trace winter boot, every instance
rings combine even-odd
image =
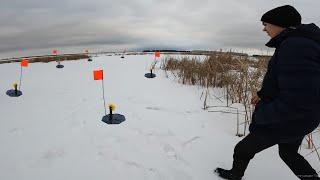
[[[313,176],[309,176],[311,177],[306,176],[304,177],[300,177],[301,180],[320,180],[320,177],[316,174]]]
[[[214,172],[217,173],[218,176],[224,179],[229,180],[240,180],[243,178],[239,177],[238,177],[232,174],[232,170],[227,170],[220,168],[216,168]]]

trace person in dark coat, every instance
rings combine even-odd
[[[265,45],[275,49],[275,53],[269,62],[268,68],[263,81],[261,90],[252,99],[252,104],[255,104],[255,110],[252,116],[252,121],[249,128],[250,132],[246,137],[235,146],[233,158],[233,165],[231,170],[226,170],[218,167],[215,172],[224,179],[239,180],[242,178],[250,160],[258,153],[274,145],[278,145],[279,149],[279,154],[281,158],[298,178],[305,180],[320,180],[316,172],[304,158],[298,153],[298,149],[306,135],[310,133],[319,126],[320,118],[320,29],[314,24],[301,24],[301,17],[298,11],[292,6],[286,5],[271,10],[267,12],[262,16],[261,20],[264,26],[264,30],[272,39]]]

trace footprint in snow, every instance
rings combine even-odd
[[[166,154],[168,158],[171,158],[179,162],[183,163],[183,164],[188,166],[190,165],[181,155],[177,154],[175,148],[168,144],[165,144],[163,147],[163,149]]]
[[[10,130],[9,129],[9,133],[17,133],[23,131],[23,129],[21,128],[14,128]]]
[[[164,180],[165,178],[158,170],[153,168],[149,168],[147,173],[147,177],[149,177],[146,179],[159,180]]]
[[[181,170],[176,169],[172,169],[173,171],[173,173],[172,173],[174,177],[174,179],[181,179],[186,180],[190,180],[194,179],[186,172]]]
[[[177,156],[175,150],[171,145],[167,144],[165,144],[163,148],[163,149],[165,152],[167,156],[172,158],[177,159]]]
[[[200,139],[200,137],[198,136],[196,136],[188,140],[183,143],[182,144],[183,147],[187,146],[187,145],[192,143],[198,139]]]
[[[63,158],[61,157],[65,156],[66,153],[65,152],[63,149],[52,149],[47,151],[43,154],[42,159],[48,159],[46,160],[52,159]]]
[[[119,161],[130,167],[132,167],[140,170],[142,174],[146,175],[147,177],[146,179],[158,180],[162,180],[166,179],[164,177],[157,169],[153,168],[149,168],[145,167],[141,164],[133,161],[127,161],[116,159]]]
[[[151,110],[165,110],[163,108],[159,107],[146,107],[146,109]]]

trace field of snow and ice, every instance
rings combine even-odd
[[[124,60],[117,56],[108,56],[102,55],[94,58],[92,63],[85,60],[61,62],[66,67],[58,70],[55,62],[47,63],[33,63],[23,70],[22,96],[18,98],[11,98],[4,93],[12,88],[12,84],[19,81],[20,67],[18,63],[0,64],[0,180],[9,180],[126,180],[219,180],[211,171],[217,166],[229,168],[232,163],[233,146],[242,138],[235,137],[236,119],[234,114],[214,113],[202,110],[202,101],[200,97],[202,89],[194,86],[182,85],[165,76],[164,71],[156,70],[157,78],[147,80],[144,76],[154,57],[149,55],[126,56]],[[277,179],[293,180],[297,179],[280,159],[275,146],[257,155],[249,165],[245,176],[245,180],[264,180]],[[93,71],[100,68],[104,69],[105,96],[107,104],[112,102],[117,105],[116,113],[125,115],[126,121],[119,125],[109,125],[100,121],[104,115],[101,81],[93,81]],[[318,171],[319,164],[315,155],[311,155],[307,158]],[[220,104],[212,100],[211,104]]]

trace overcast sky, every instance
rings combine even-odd
[[[42,54],[50,54],[52,48],[58,49],[60,53],[66,53],[81,52],[85,49],[92,51],[112,51],[135,50],[155,48],[178,49],[194,50],[198,49],[211,50],[223,49],[266,50],[264,45],[269,39],[262,30],[260,19],[263,13],[278,6],[288,4],[293,5],[301,13],[303,23],[314,23],[320,26],[319,0],[200,0],[0,0],[0,57]]]

